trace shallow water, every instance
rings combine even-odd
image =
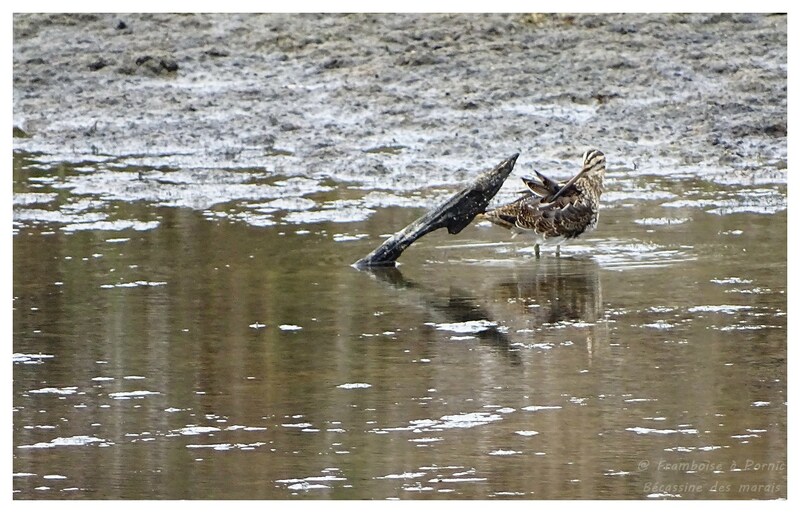
[[[522,238],[510,240],[502,230],[478,224],[455,236],[435,231],[404,252],[399,269],[358,271],[349,265],[456,188],[401,192],[308,178],[281,177],[255,170],[185,171],[156,168],[114,168],[113,162],[53,163],[45,155],[14,154],[13,490],[15,498],[662,498],[786,498],[786,176],[733,185],[717,179],[723,172],[674,176],[611,168],[599,229],[588,238],[563,248],[559,259],[546,247],[538,261]],[[510,198],[518,186],[517,171],[497,199]]]

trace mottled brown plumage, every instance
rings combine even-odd
[[[567,182],[557,182],[548,178],[537,171],[538,181],[530,178],[522,178],[528,189],[520,198],[508,204],[486,212],[483,216],[487,220],[511,230],[514,235],[522,233],[533,236],[536,243],[536,253],[538,257],[538,244],[560,244],[568,240],[576,238],[596,227],[599,216],[599,202],[603,189],[603,180],[605,173],[605,155],[597,150],[590,150],[583,154],[583,169]]]

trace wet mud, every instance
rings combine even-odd
[[[610,166],[647,172],[732,174],[744,182],[786,168],[786,16],[739,14],[649,15],[66,15],[15,15],[14,20],[14,121],[16,150],[45,153],[61,160],[103,162],[113,166],[148,166],[179,170],[255,168],[269,174],[356,183],[364,187],[415,190],[461,183],[505,156],[521,151],[520,166],[571,170],[586,147],[598,147],[607,154]]]

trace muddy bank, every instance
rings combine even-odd
[[[90,161],[120,169],[137,166],[193,171],[212,168],[253,168],[270,176],[294,176],[404,190],[458,185],[512,152],[521,152],[518,173],[534,167],[568,175],[587,146],[603,149],[613,170],[708,176],[749,183],[753,179],[784,184],[786,163],[787,34],[785,16],[749,15],[185,15],[14,15],[14,149],[42,153],[55,161]]]

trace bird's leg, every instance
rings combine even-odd
[[[556,257],[560,257],[560,245],[557,245],[556,252]]]
[[[538,260],[540,257],[540,248],[539,244],[535,244],[534,247],[535,256]]]

